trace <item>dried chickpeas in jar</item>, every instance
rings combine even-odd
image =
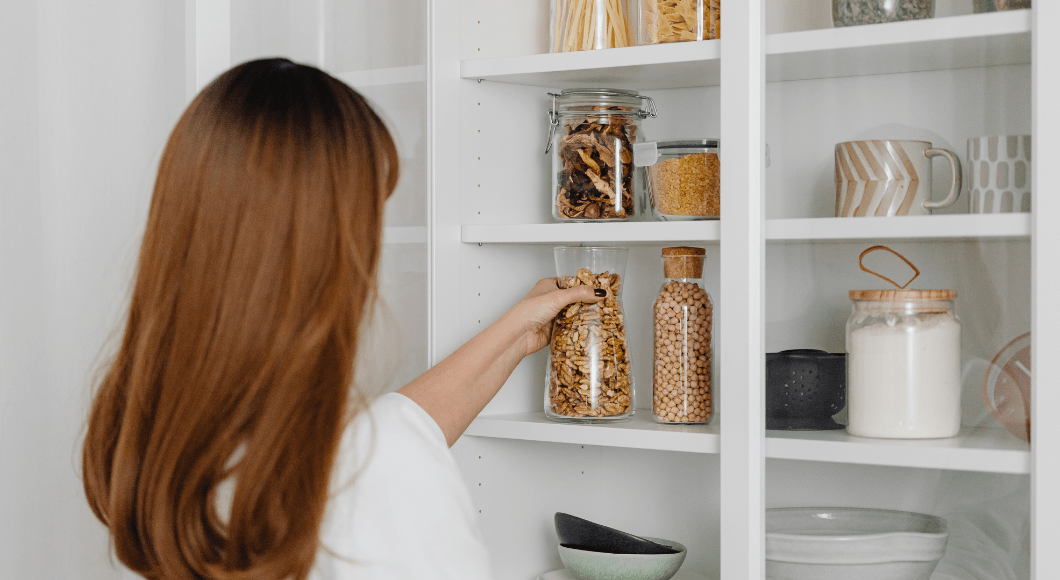
[[[662,249],[665,280],[653,308],[654,333],[653,414],[656,421],[664,423],[708,423],[713,415],[711,373],[712,367],[713,303],[702,281],[705,249],[690,247],[673,247]]]

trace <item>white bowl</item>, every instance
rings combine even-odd
[[[766,510],[766,576],[768,580],[928,580],[945,551],[948,535],[945,519],[923,514],[885,510],[846,508],[783,508]]]
[[[615,554],[580,550],[560,545],[559,550],[560,557],[566,569],[576,580],[668,580],[673,577],[681,566],[687,554],[686,547],[677,542],[655,538],[646,538],[679,551],[674,554]]]

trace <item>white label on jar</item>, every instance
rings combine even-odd
[[[960,324],[949,315],[933,316],[926,320],[908,316],[902,317],[887,315],[889,320],[852,331],[848,348],[848,375],[849,433],[856,436],[888,438],[938,438],[955,436],[960,429]]]

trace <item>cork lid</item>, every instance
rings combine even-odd
[[[705,248],[683,246],[678,247],[670,247],[662,249],[662,257],[679,256],[705,256]]]
[[[705,248],[682,246],[676,247],[663,248],[662,253],[664,268],[664,277],[669,278],[678,278],[695,279],[702,278],[705,252]]]
[[[873,301],[890,302],[913,301],[954,300],[957,296],[957,290],[927,290],[896,289],[892,290],[849,290],[849,298],[852,300]]]

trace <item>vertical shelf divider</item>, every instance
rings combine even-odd
[[[460,3],[454,0],[429,0],[429,15],[427,77],[428,103],[427,120],[429,145],[427,151],[428,191],[427,217],[428,285],[428,365],[433,366],[459,346],[459,334],[453,330],[460,328],[460,309],[452,306],[460,303],[460,213],[461,156],[465,153],[462,145],[454,146],[454,139],[460,135],[460,124],[477,120],[461,119],[459,65]]]
[[[727,152],[722,158],[722,196],[725,201],[725,213],[721,228],[721,281],[719,302],[723,311],[720,346],[720,385],[724,390],[724,417],[721,421],[720,468],[721,578],[758,580],[765,577],[764,543],[765,511],[764,396],[764,115],[765,65],[763,0],[727,2],[721,47],[721,137]]]
[[[208,83],[231,67],[231,0],[185,0],[185,91],[186,101],[190,102]]]
[[[1032,59],[1033,199],[1032,204],[1032,354],[1031,515],[1031,578],[1037,580],[1055,577],[1060,567],[1060,552],[1055,549],[1060,536],[1060,497],[1055,491],[1060,488],[1060,464],[1056,461],[1060,427],[1055,418],[1060,405],[1060,361],[1055,354],[1060,345],[1060,291],[1060,260],[1056,257],[1060,244],[1060,233],[1055,222],[1060,213],[1060,177],[1049,162],[1060,155],[1060,118],[1055,105],[1060,101],[1060,38],[1055,33],[1055,26],[1060,23],[1060,3],[1039,1],[1033,4]]]

